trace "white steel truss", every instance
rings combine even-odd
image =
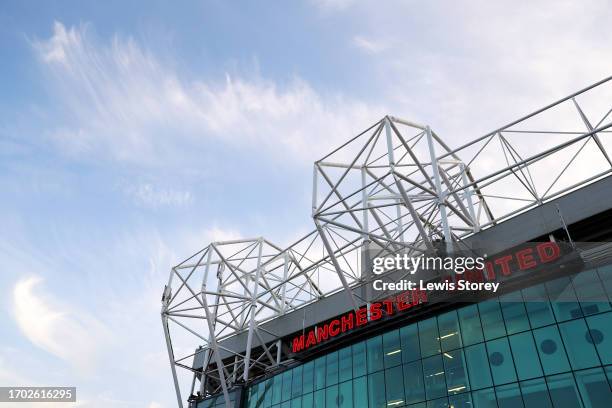
[[[315,230],[284,249],[262,238],[214,242],[173,268],[163,294],[161,315],[179,407],[183,407],[179,370],[189,375],[190,395],[198,391],[202,396],[224,393],[226,406],[231,407],[228,390],[272,370],[288,358],[278,335],[262,329],[263,323],[342,290],[346,292],[355,308],[361,303],[350,289],[362,283],[361,253],[373,243],[382,248],[418,255],[443,243],[447,252],[461,247],[464,238],[583,186],[610,175],[612,164],[609,153],[612,142],[612,76],[453,150],[431,127],[390,116],[385,117],[314,164],[312,210]],[[242,342],[231,349],[225,340],[240,338]]]

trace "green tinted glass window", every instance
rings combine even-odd
[[[411,404],[423,401],[425,400],[424,380],[421,360],[412,362],[403,365],[403,374],[405,397],[406,404]]]
[[[536,345],[544,371],[546,375],[559,373],[569,371],[570,367],[557,327],[553,325],[535,330],[533,332]]]
[[[353,366],[352,357],[352,351],[351,347],[346,347],[338,351],[338,356],[339,376],[338,381],[343,382],[352,378],[353,374],[352,373],[352,364]]]
[[[423,366],[425,389],[427,399],[433,399],[438,398],[447,394],[444,368],[441,355],[436,355],[422,360]]]
[[[453,310],[438,316],[439,337],[440,339],[442,351],[454,350],[462,346],[458,320],[457,312]]]
[[[472,389],[477,389],[489,387],[493,384],[492,381],[485,344],[481,343],[465,348],[466,364],[468,368],[469,377]]]
[[[467,346],[481,342],[484,340],[480,318],[477,305],[472,305],[461,308],[458,312],[461,329],[463,344]]]
[[[612,364],[612,313],[606,313],[594,316],[590,316],[586,319],[589,330],[589,337],[597,349],[599,357],[604,365]]]
[[[517,334],[509,337],[509,341],[513,356],[519,380],[525,380],[542,376],[543,374],[535,343],[531,332]]]
[[[522,381],[520,384],[521,391],[523,396],[523,401],[526,408],[553,408],[552,405],[545,380],[543,378],[533,379],[534,380]]]
[[[437,320],[435,317],[419,322],[418,321],[419,337],[421,352],[422,356],[425,357],[440,353],[441,349],[440,350],[439,336],[437,324]]]
[[[417,324],[411,324],[400,329],[400,335],[402,354],[402,362],[410,362],[418,359],[421,357],[418,333],[418,328]]]
[[[365,342],[361,342],[353,345],[352,348],[353,372],[353,376],[357,377],[365,375],[367,371],[366,356],[366,351]]]
[[[400,341],[399,330],[393,330],[386,333],[382,336],[383,341],[384,361],[384,366],[387,368],[393,367],[401,365],[402,361],[401,354],[402,353]]]
[[[367,361],[368,373],[372,373],[383,369],[384,366],[383,361],[383,357],[382,336],[377,336],[367,340],[366,344],[367,348]]]
[[[478,304],[478,307],[482,324],[484,336],[486,340],[498,338],[505,335],[506,332],[498,299],[492,299]]]

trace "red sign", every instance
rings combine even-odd
[[[396,296],[347,313],[322,325],[316,326],[308,331],[292,339],[292,353],[300,352],[354,329],[380,319],[384,316],[391,316],[398,312],[403,312],[418,304],[427,302],[427,292],[416,289],[411,291],[404,292]],[[509,252],[500,254],[490,258],[485,263],[485,270],[469,270],[462,274],[454,274],[440,280],[445,281],[454,281],[463,280],[472,282],[495,281],[511,275],[517,271],[527,271],[538,267],[544,264],[558,260],[562,254],[560,246],[555,242],[543,242],[536,244],[529,244]]]
[[[378,302],[370,304],[369,307],[362,307],[355,311],[351,311],[327,323],[317,326],[302,334],[294,338],[292,342],[292,349],[293,353],[303,351],[313,346],[344,333],[365,325],[369,323],[380,319],[384,316],[391,316],[398,312],[403,312],[418,304],[427,302],[427,296],[425,292],[415,289],[415,290],[404,292],[394,297]]]

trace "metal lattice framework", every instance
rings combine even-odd
[[[341,290],[347,293],[355,308],[362,303],[350,289],[364,282],[361,273],[361,253],[373,243],[378,247],[418,255],[442,242],[449,252],[461,246],[463,239],[513,216],[609,175],[612,171],[612,162],[609,156],[612,128],[612,90],[610,77],[453,150],[431,128],[388,115],[314,164],[312,214],[316,229],[284,249],[263,238],[214,242],[173,268],[162,298],[162,319],[179,407],[183,406],[178,369],[187,375],[191,395],[197,390],[203,395],[224,393],[227,407],[231,406],[228,390],[275,368],[288,358],[277,334],[262,329],[263,323]],[[245,341],[231,350],[226,340],[239,336]],[[203,366],[192,364],[197,358]]]

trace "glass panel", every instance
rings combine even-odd
[[[490,370],[486,350],[483,343],[465,348],[466,363],[468,368],[469,377],[472,389],[486,388],[492,385],[491,373]]]
[[[305,408],[314,406],[314,401],[312,392],[307,394],[305,394],[302,398],[302,406]]]
[[[303,398],[299,397],[294,399],[291,401],[291,408],[302,408],[302,399]]]
[[[455,350],[442,353],[446,378],[447,390],[449,395],[469,391],[469,383],[465,366],[465,360],[462,350]]]
[[[529,322],[520,290],[501,297],[500,298],[500,303],[507,333],[512,334],[524,331],[529,329]]]
[[[472,393],[472,397],[473,403],[475,408],[497,408],[497,405],[495,395],[493,388],[488,388],[490,389],[485,389],[478,391]]]
[[[282,375],[282,394],[281,401],[287,401],[291,399],[292,377],[292,370],[287,370],[289,371],[285,371]]]
[[[291,394],[292,398],[299,397],[302,393],[302,375],[304,367],[305,366],[301,365],[293,369],[292,386],[292,390]]]
[[[454,408],[472,408],[472,402],[471,398],[470,393],[462,393],[464,394],[450,395],[449,398],[449,405]]]
[[[383,359],[382,340],[382,336],[377,336],[368,340],[367,341],[367,359],[368,373],[376,372],[383,369]]]
[[[612,364],[612,313],[607,313],[595,316],[590,316],[586,319],[589,329],[590,339],[595,346],[603,364],[603,365]]]
[[[312,392],[314,389],[313,377],[314,371],[314,362],[310,361],[303,366],[303,387],[302,392],[307,393]]]
[[[366,374],[366,355],[365,342],[360,342],[352,346],[353,371],[353,376],[356,377],[362,376]]]
[[[406,326],[400,329],[400,333],[402,353],[402,358],[403,362],[410,362],[419,359],[421,356],[419,344],[418,333],[418,329],[417,324],[411,324],[413,325]]]
[[[368,392],[369,408],[386,408],[385,391],[385,379],[383,370],[372,374],[368,375]]]
[[[355,408],[368,408],[367,383],[367,377],[360,377],[353,380],[353,399]]]
[[[402,352],[400,343],[399,330],[393,330],[388,332],[383,335],[384,359],[384,364],[386,368],[398,366],[402,364],[401,352]]]
[[[398,366],[385,370],[385,377],[386,397],[387,405],[390,407],[401,406],[404,402],[404,396],[403,375],[401,366]]]
[[[574,370],[587,368],[600,365],[599,359],[597,355],[589,331],[583,318],[569,322],[559,324],[559,328],[569,359],[571,365]]]
[[[326,360],[325,356],[317,358],[314,362],[314,378],[315,390],[323,389],[325,386],[325,377],[326,369],[325,371]]]
[[[598,275],[595,269],[579,273],[571,279],[584,315],[589,315],[604,312],[610,310],[610,305],[602,284]]]
[[[557,322],[559,322],[582,317],[582,312],[570,281],[570,277],[564,277],[545,283]]]
[[[444,351],[453,350],[461,347],[461,338],[457,316],[457,312],[453,310],[447,313],[438,316],[438,323],[440,335],[441,349]]]
[[[326,365],[327,363],[326,372],[326,387],[329,387],[330,385],[334,385],[338,383],[338,352],[331,352],[326,357]]]
[[[507,338],[503,338],[488,342],[487,341],[486,346],[493,378],[495,386],[496,385],[517,381],[514,365]]]
[[[291,403],[290,401],[287,401],[283,402],[280,406],[280,408],[291,408]]]
[[[568,362],[563,345],[560,338],[558,330],[556,326],[551,326],[539,329],[533,331],[535,341],[538,352],[544,371],[546,375],[564,372],[570,370],[569,362]]]
[[[522,382],[521,381],[520,386],[523,397],[525,408],[553,408],[552,405],[546,384],[543,378],[536,379]]]
[[[339,365],[339,382],[343,382],[347,380],[352,379],[352,352],[351,347],[347,347],[342,349],[338,351]]]
[[[282,375],[278,375],[274,377],[273,378],[272,401],[271,400],[272,405],[281,403],[282,389]]]
[[[578,371],[574,373],[578,388],[585,406],[588,408],[609,408],[612,402],[612,394],[610,391],[610,387],[605,376],[602,367],[593,369]]]
[[[347,381],[340,384],[339,387],[338,403],[340,408],[353,408],[353,392],[352,381]]]
[[[498,299],[492,299],[478,304],[478,307],[482,324],[484,336],[486,340],[497,338],[505,335],[506,333]]]
[[[531,332],[526,332],[515,335],[509,337],[509,341],[511,348],[513,357],[519,380],[524,380],[542,376],[543,374],[533,337]]]
[[[579,397],[573,377],[571,373],[563,374],[547,377],[546,378],[552,402],[555,408],[579,408],[583,406]]]
[[[271,378],[265,381],[264,407],[270,407],[272,404],[273,383],[273,378]]]
[[[326,390],[322,389],[314,392],[314,402],[313,406],[316,408],[325,408],[325,391]]]
[[[612,388],[612,366],[608,366],[606,368],[605,366],[606,377],[607,375],[608,382]]]
[[[447,408],[449,407],[448,402],[448,398],[444,397],[445,398],[435,399],[437,400],[428,401],[426,407],[429,408]]]
[[[445,374],[441,355],[437,355],[423,360],[423,370],[425,382],[426,399],[432,399],[447,395],[446,389]]]
[[[483,341],[484,339],[477,305],[471,305],[466,307],[459,309],[458,313],[461,326],[461,332],[464,346],[478,343]]]
[[[534,328],[545,326],[554,323],[554,317],[550,303],[548,300],[548,296],[544,285],[542,284],[521,290],[525,301],[525,306],[531,327]]]
[[[419,360],[403,365],[403,372],[405,395],[405,400],[407,404],[419,402],[425,400],[425,395],[423,374],[421,361]]]
[[[266,391],[266,381],[263,381],[258,384],[257,385],[257,389],[258,403],[257,407],[264,407],[264,399]]]
[[[524,408],[523,402],[519,388],[518,383],[511,384],[500,386],[495,388],[498,404],[498,408]]]
[[[422,321],[418,323],[419,334],[419,338],[421,349],[421,353],[423,357],[431,356],[440,352],[439,336],[436,317],[433,317],[426,320]]]
[[[327,388],[326,389],[326,408],[337,408],[338,406],[338,385],[334,385]]]

